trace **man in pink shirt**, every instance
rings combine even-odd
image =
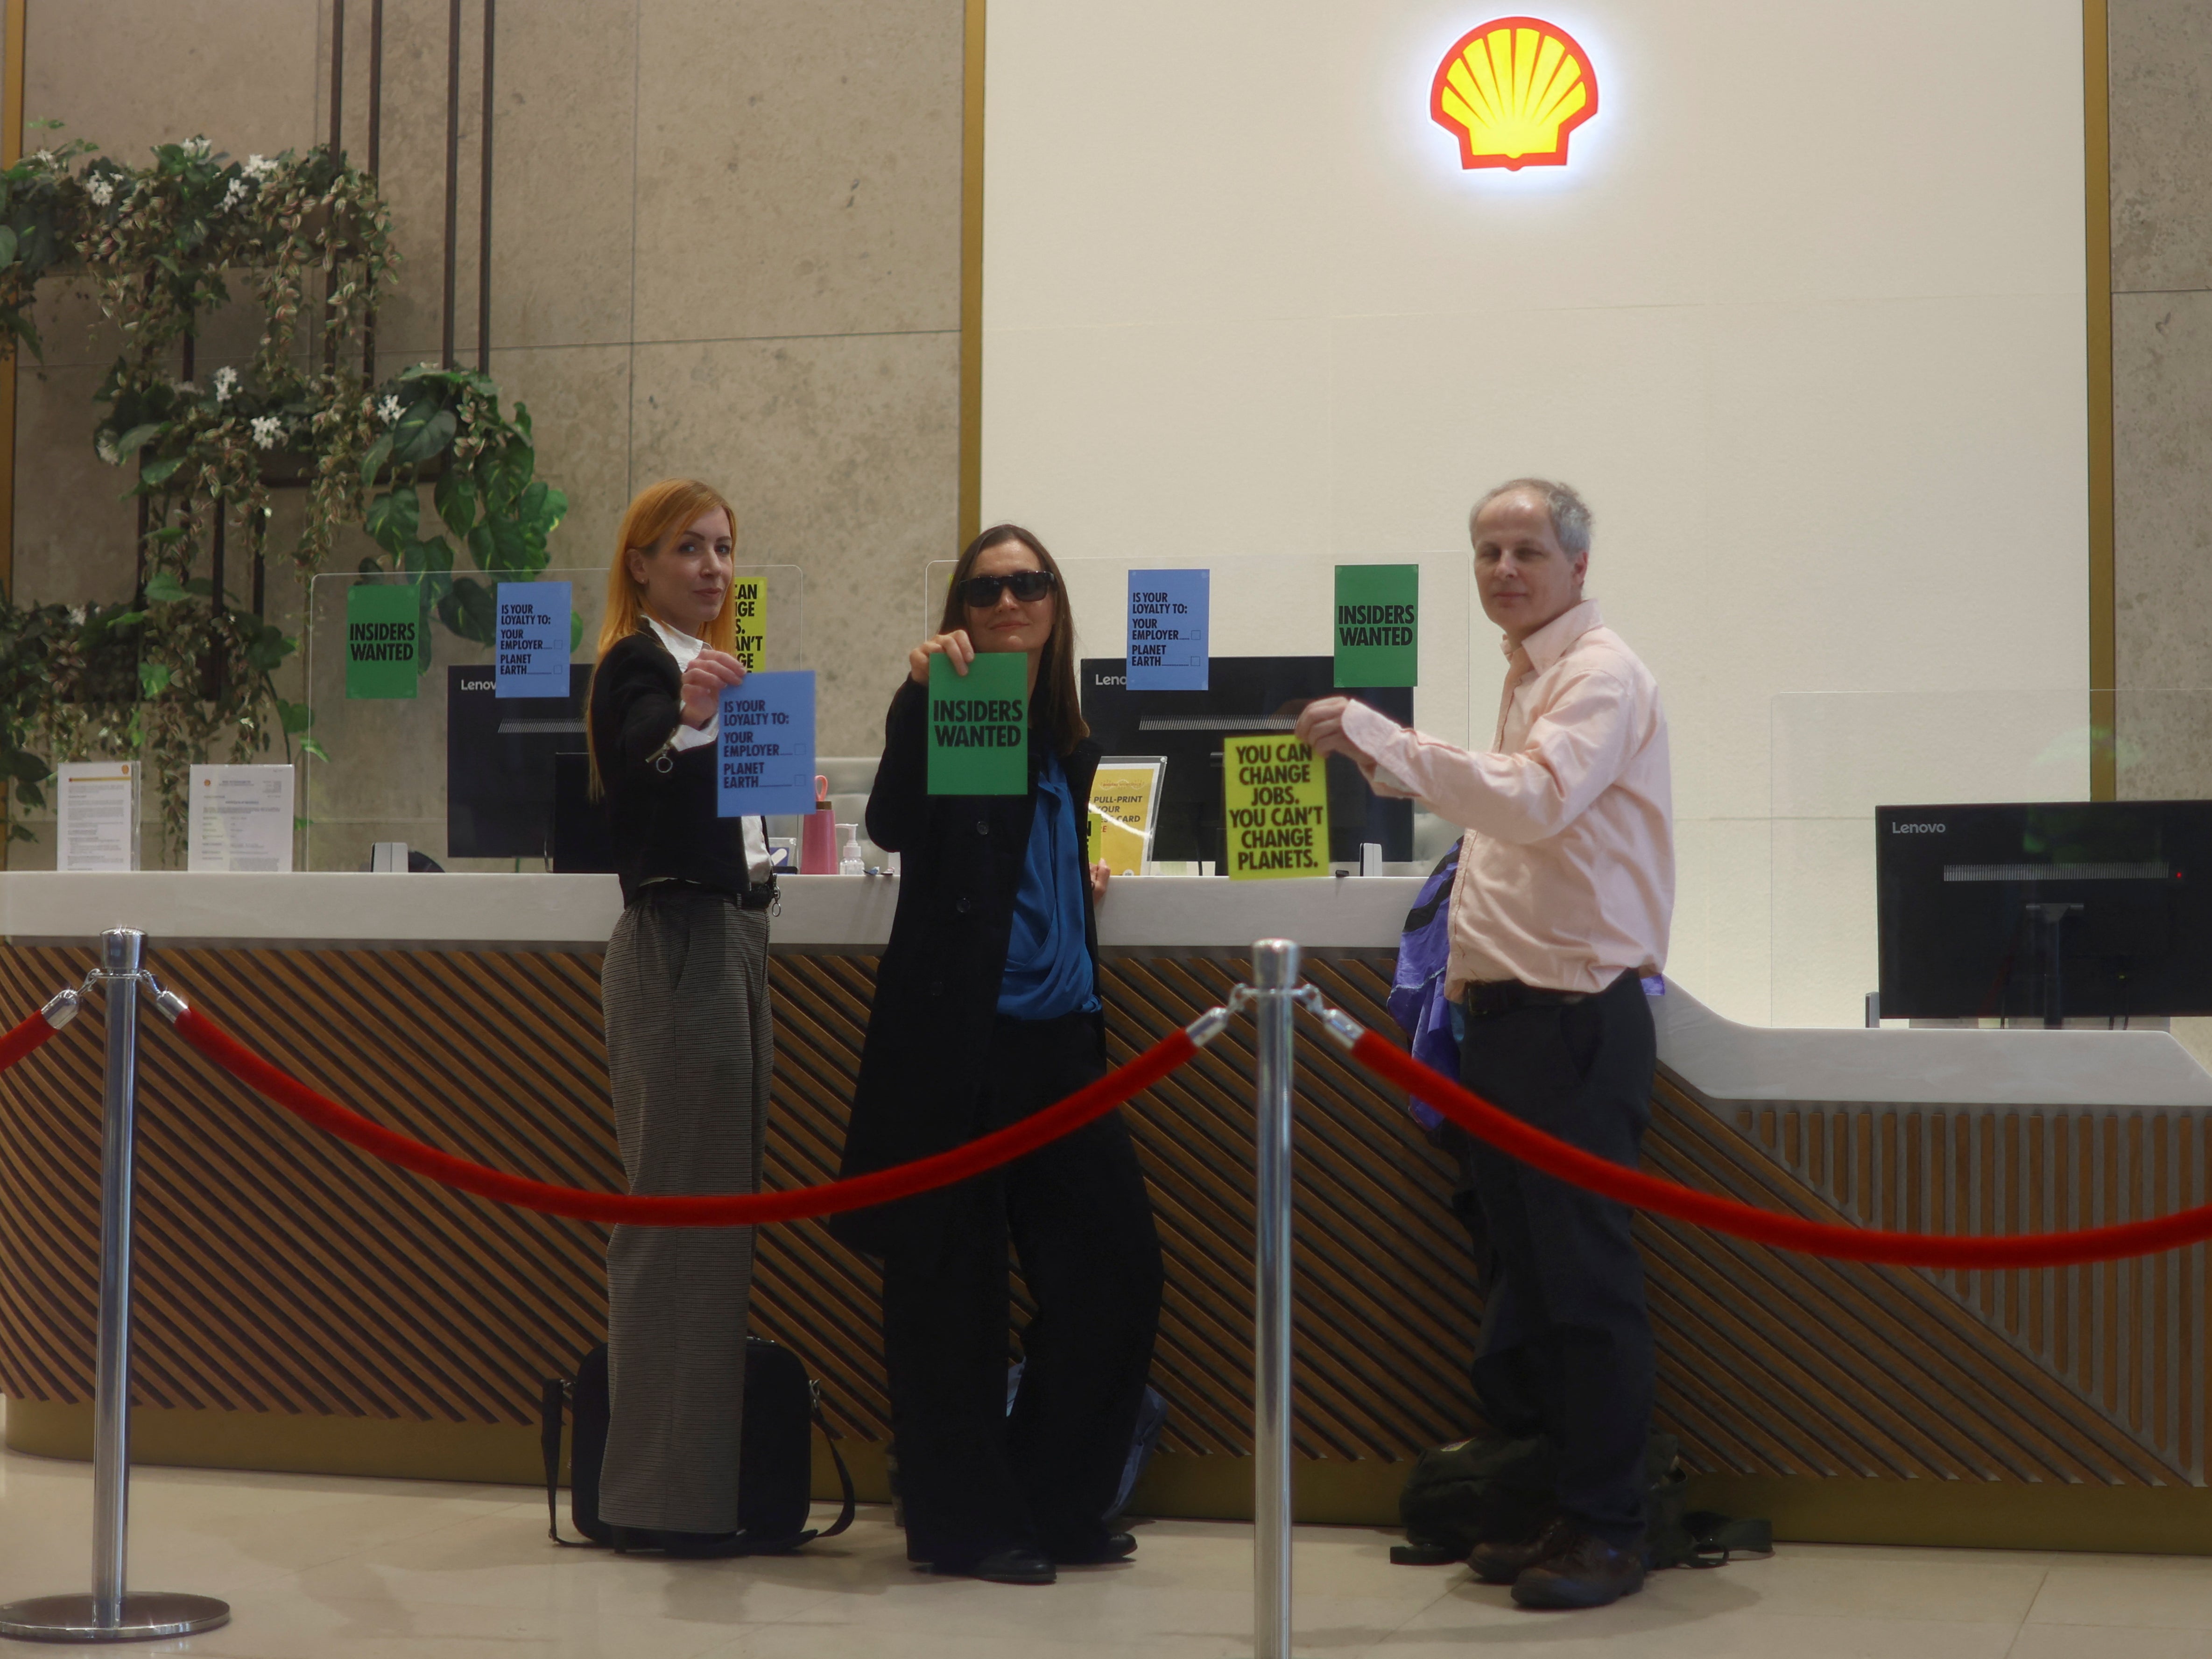
[[[1422,734],[1345,697],[1317,700],[1300,717],[1298,733],[1318,750],[1349,756],[1379,794],[1417,799],[1466,830],[1451,900],[1447,989],[1462,1024],[1461,1079],[1469,1089],[1552,1133],[1624,1164],[1634,1164],[1649,1113],[1656,1045],[1641,981],[1663,967],[1673,897],[1670,772],[1666,723],[1653,677],[1584,596],[1591,515],[1572,489],[1522,477],[1485,495],[1471,517],[1477,585],[1486,614],[1503,629],[1507,671],[1493,747],[1476,753]],[[1486,1540],[1468,1565],[1526,1607],[1600,1606],[1641,1588],[1644,1570],[1644,1455],[1651,1410],[1653,1351],[1641,1269],[1626,1207],[1559,1182],[1462,1137],[1462,1152],[1493,1255],[1474,1381],[1488,1416],[1503,1432],[1545,1435],[1559,1450],[1558,1510],[1526,1535]]]

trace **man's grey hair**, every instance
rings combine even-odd
[[[1556,538],[1571,558],[1586,556],[1591,546],[1593,517],[1589,505],[1571,485],[1540,477],[1521,477],[1498,484],[1484,494],[1471,510],[1468,523],[1471,535],[1474,521],[1485,507],[1505,493],[1526,490],[1544,500]]]

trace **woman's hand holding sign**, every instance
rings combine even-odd
[[[743,663],[728,653],[711,648],[702,649],[684,672],[681,690],[684,724],[698,730],[704,728],[718,714],[723,688],[742,686],[747,672]]]
[[[910,678],[915,684],[927,685],[929,672],[929,657],[942,653],[959,674],[964,676],[976,653],[965,629],[954,630],[931,635],[909,653]]]

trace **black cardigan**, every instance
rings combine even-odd
[[[590,738],[605,788],[605,805],[625,905],[635,901],[647,881],[668,877],[746,898],[750,878],[740,818],[717,817],[715,744],[698,744],[678,752],[663,752],[681,722],[681,674],[673,658],[648,629],[643,629],[613,646],[600,660],[592,684],[589,708]]]
[[[978,1134],[981,1082],[1004,975],[1015,899],[1024,868],[1046,750],[1042,734],[1032,726],[1029,752],[1030,790],[1014,797],[932,797],[927,793],[926,689],[909,681],[902,685],[887,714],[885,748],[866,814],[870,840],[902,856],[898,898],[890,938],[878,971],[841,1173],[849,1176],[950,1149]],[[943,1189],[893,1204],[829,1218],[831,1233],[855,1249],[879,1255],[909,1250],[938,1236],[946,1200]],[[1080,824],[1102,750],[1087,738],[1060,761]],[[1082,880],[1085,940],[1097,974],[1097,943],[1089,880]],[[1089,1040],[1104,1054],[1103,1012],[1088,1023]]]

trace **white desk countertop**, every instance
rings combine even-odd
[[[620,915],[619,887],[612,876],[315,873],[236,875],[155,872],[107,875],[0,872],[0,936],[16,945],[90,945],[105,927],[133,927],[146,931],[154,965],[164,947],[599,950]],[[1653,1003],[1662,1062],[1710,1100],[2116,1107],[2212,1107],[2212,1077],[2166,1032],[1764,1029],[1729,1022],[1672,981]],[[1115,882],[1098,913],[1102,948],[1113,952],[1241,953],[1260,937],[1290,937],[1313,951],[1392,950],[1420,878],[1397,877],[1231,884],[1224,878],[1153,878]],[[894,880],[859,877],[787,877],[771,935],[776,949],[875,951],[887,941],[897,891]]]
[[[0,936],[17,945],[91,944],[106,927],[134,927],[148,933],[149,951],[189,946],[596,950],[605,945],[622,908],[614,876],[325,872],[254,875],[153,872],[112,874],[0,872]],[[1102,949],[1237,951],[1265,936],[1291,937],[1310,949],[1395,949],[1401,921],[1421,884],[1415,877],[1232,883],[1224,878],[1153,877],[1114,882],[1098,911]],[[785,876],[770,938],[777,950],[878,950],[887,942],[898,889],[893,878]]]

